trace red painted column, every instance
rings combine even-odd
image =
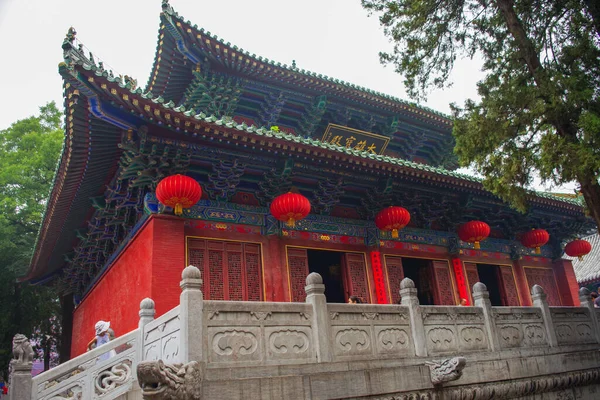
[[[513,271],[515,279],[517,284],[517,288],[521,302],[521,306],[532,306],[532,301],[530,292],[525,274],[524,268],[518,260],[514,260],[513,263]]]
[[[264,301],[286,302],[291,300],[291,295],[289,289],[289,279],[287,267],[287,256],[285,251],[285,247],[281,240],[278,236],[267,236],[267,242],[264,247],[263,262],[264,290],[265,296]]]
[[[381,254],[379,251],[371,251],[370,254],[371,266],[373,274],[373,280],[375,288],[375,298],[378,304],[387,304],[389,303],[387,294],[382,265]]]
[[[470,305],[471,303],[470,301],[469,290],[465,276],[464,266],[462,261],[459,257],[455,257],[451,259],[451,261],[456,283],[459,296],[459,303],[461,298],[467,301],[466,305]]]
[[[579,299],[578,294],[579,286],[570,260],[560,259],[554,261],[552,265],[561,299],[562,305],[565,306],[579,306]]]

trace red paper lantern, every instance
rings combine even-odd
[[[183,208],[189,208],[195,204],[200,200],[202,194],[202,190],[198,182],[194,179],[190,177],[178,174],[167,177],[160,181],[156,189],[156,195],[159,202],[166,206],[174,208],[175,215],[181,215],[183,211]]]
[[[294,228],[295,226],[295,222],[303,219],[310,213],[311,207],[309,200],[301,194],[288,192],[277,197],[273,200],[270,206],[270,212],[275,218],[286,223],[287,227]]]
[[[460,226],[458,232],[459,237],[462,241],[467,242],[474,243],[474,249],[480,249],[480,242],[484,240],[489,236],[490,232],[490,227],[487,223],[480,221],[470,221]]]
[[[589,254],[592,249],[591,244],[587,241],[577,239],[579,240],[574,240],[570,242],[565,246],[565,250],[566,254],[572,257],[578,257],[579,261],[583,260],[583,256]]]
[[[410,221],[410,213],[405,208],[396,206],[390,206],[380,211],[375,218],[375,222],[378,228],[383,231],[392,231],[392,238],[398,238],[398,231],[406,226]]]
[[[532,229],[532,230],[524,233],[521,239],[521,243],[526,247],[531,248],[535,248],[535,254],[540,254],[541,252],[540,247],[544,245],[549,241],[550,235],[546,230],[542,229]]]

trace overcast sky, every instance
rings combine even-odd
[[[4,129],[17,120],[36,113],[39,106],[53,100],[62,105],[62,82],[57,70],[58,63],[62,61],[62,42],[69,27],[76,27],[78,39],[117,74],[126,74],[136,78],[143,88],[146,84],[155,53],[161,8],[161,0],[76,0],[0,0],[0,129]],[[384,67],[379,63],[378,52],[390,48],[376,17],[369,17],[360,5],[360,0],[304,0],[300,2],[285,0],[225,0],[209,1],[171,0],[170,4],[187,20],[254,54],[289,65],[296,59],[297,67],[333,77],[407,100],[401,77],[394,72],[392,66]],[[477,62],[459,61],[452,76],[453,87],[431,93],[425,106],[449,114],[449,104],[453,102],[461,104],[468,98],[476,97],[476,82],[483,77]]]

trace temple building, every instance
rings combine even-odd
[[[570,259],[572,262],[577,281],[580,286],[586,286],[592,291],[598,291],[598,287],[600,286],[600,234],[595,234],[582,238],[591,244],[592,248],[591,252],[582,258],[565,256],[565,258]]]
[[[58,69],[64,80],[65,143],[26,281],[36,284],[55,285],[61,292],[66,330],[72,332],[71,357],[84,353],[96,320],[109,320],[118,336],[138,327],[138,308],[118,306],[151,297],[155,302],[158,317],[179,304],[181,271],[190,264],[200,268],[204,299],[262,302],[304,302],[306,275],[317,271],[323,278],[328,303],[344,303],[353,295],[373,304],[399,303],[402,278],[413,279],[422,305],[458,305],[462,298],[472,305],[471,288],[478,280],[486,284],[493,306],[531,306],[531,287],[537,283],[545,289],[549,305],[579,306],[578,287],[571,261],[562,258],[564,242],[594,226],[578,200],[531,192],[527,212],[523,215],[484,189],[481,180],[455,172],[458,165],[453,151],[452,120],[444,114],[377,92],[249,53],[180,17],[165,0],[162,9],[155,60],[147,85],[105,69],[102,62],[84,51],[72,28],[63,43],[64,59]],[[156,188],[161,180],[178,173],[193,178],[203,188],[201,200],[178,215],[157,201]],[[273,198],[291,191],[303,195],[311,204],[310,214],[290,227],[269,212]],[[388,206],[400,206],[410,213],[410,223],[397,233],[379,230],[375,219]],[[483,221],[492,229],[481,245],[459,239],[458,228],[471,221]],[[544,230],[550,237],[538,254],[531,243],[521,240],[533,229]]]

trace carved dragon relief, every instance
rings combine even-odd
[[[466,365],[466,359],[463,357],[454,357],[449,359],[427,362],[426,363],[429,367],[431,376],[431,380],[434,385],[442,385],[443,383],[453,381],[459,379],[462,375],[462,371]]]
[[[161,360],[158,361],[142,362],[137,366],[137,373],[138,379],[142,392],[143,399],[148,400],[200,400],[202,397],[202,370],[201,366],[198,362],[194,361],[184,364],[166,364]]]

